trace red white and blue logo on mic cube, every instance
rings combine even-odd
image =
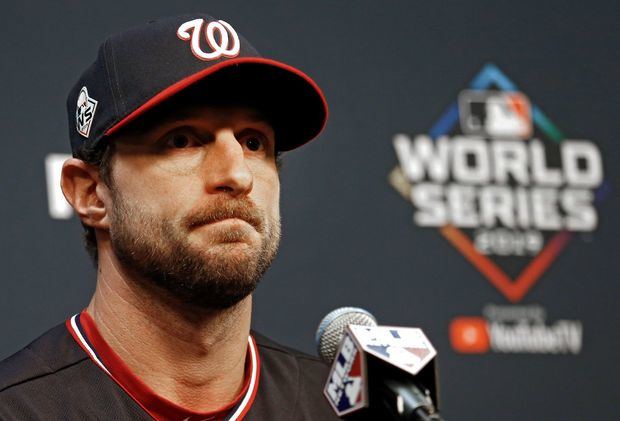
[[[362,408],[368,405],[367,389],[365,372],[366,368],[365,359],[363,351],[353,338],[347,329],[344,336],[337,354],[333,362],[329,377],[324,389],[324,394],[339,417]]]
[[[419,373],[432,362],[436,355],[436,351],[421,329],[387,326],[362,326],[350,325],[346,328],[340,347],[332,365],[329,377],[324,390],[325,395],[337,414],[341,416],[368,406],[368,387],[367,362],[366,354],[371,355],[389,364],[414,375]]]
[[[388,326],[349,326],[353,335],[364,351],[376,357],[413,375],[417,374],[426,366],[431,362],[436,355],[436,351],[421,329],[417,328],[398,327]]]

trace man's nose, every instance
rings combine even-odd
[[[253,175],[248,166],[246,161],[243,147],[235,136],[232,130],[220,130],[215,134],[215,138],[208,151],[205,165],[207,192],[213,194],[224,193],[234,196],[245,195],[249,194],[253,186]]]

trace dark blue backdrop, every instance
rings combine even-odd
[[[3,28],[0,115],[5,140],[1,166],[2,232],[0,243],[5,274],[0,287],[0,357],[7,357],[42,332],[84,307],[94,287],[94,273],[80,242],[81,227],[76,219],[54,219],[49,216],[44,160],[48,154],[69,152],[64,100],[77,75],[93,59],[100,41],[108,34],[154,17],[201,10],[229,21],[265,55],[295,65],[314,77],[325,92],[331,107],[330,123],[320,139],[286,156],[282,177],[283,240],[280,254],[256,294],[254,327],[282,342],[314,353],[313,334],[319,319],[328,311],[343,304],[369,308],[384,324],[422,326],[439,351],[443,405],[446,419],[558,420],[615,419],[619,372],[615,352],[620,344],[616,326],[619,266],[616,249],[620,225],[615,220],[620,204],[612,190],[620,184],[617,166],[620,149],[617,141],[620,58],[619,7],[616,1],[565,2],[524,0],[519,2],[483,1],[355,1],[280,2],[276,1],[187,1],[93,2],[73,1],[37,2],[25,0],[4,5],[0,21]],[[416,227],[412,221],[413,208],[388,183],[388,174],[398,163],[391,141],[395,133],[425,134],[486,62],[496,63],[570,137],[592,140],[603,151],[604,171],[613,193],[598,209],[599,225],[594,233],[576,236],[518,305],[543,305],[550,321],[561,319],[579,320],[583,326],[583,347],[580,353],[564,355],[490,352],[473,355],[456,353],[449,342],[449,324],[456,316],[477,315],[490,303],[509,308],[512,304],[436,230]]]

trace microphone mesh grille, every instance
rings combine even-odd
[[[350,325],[377,326],[376,319],[367,311],[361,308],[349,307],[344,307],[332,311],[325,316],[318,327],[316,334],[316,338],[319,356],[326,362],[331,363],[335,357],[344,333],[346,326]]]

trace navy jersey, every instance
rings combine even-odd
[[[26,347],[0,363],[0,420],[89,420],[93,419],[138,420],[160,419],[185,421],[202,420],[338,420],[321,391],[328,374],[328,367],[316,358],[282,346],[254,332],[249,339],[248,356],[246,360],[246,379],[242,392],[235,401],[210,414],[194,414],[162,398],[152,395],[137,379],[124,378],[118,367],[111,364],[107,349],[95,332],[91,320],[85,312],[50,330]]]

